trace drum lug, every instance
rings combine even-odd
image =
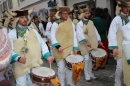
[[[40,78],[42,79],[43,82],[44,80],[44,78]]]

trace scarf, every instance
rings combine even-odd
[[[125,14],[121,12],[119,15],[121,18],[122,19],[126,22],[124,23],[127,24],[129,22],[128,15]]]
[[[9,23],[8,28],[12,30],[13,28]]]
[[[26,26],[17,25],[16,27],[16,31],[19,37],[23,37],[26,32],[26,30],[29,28]]]
[[[87,25],[89,20],[85,18],[83,18],[82,21],[85,25]]]

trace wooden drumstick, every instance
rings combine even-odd
[[[64,50],[72,46],[72,45],[69,46],[64,48],[63,50]]]
[[[51,67],[51,62],[50,65],[50,71],[52,74]]]
[[[113,56],[114,56],[111,52],[110,54]],[[118,55],[115,57],[120,57]]]

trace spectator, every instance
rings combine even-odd
[[[92,20],[95,26],[96,27],[99,34],[101,38],[101,42],[102,42],[105,48],[103,48],[103,47],[99,45],[98,47],[104,49],[105,49],[105,50],[109,56],[108,43],[108,41],[106,32],[107,30],[106,31],[107,24],[107,20],[106,22],[105,16],[103,11],[104,10],[100,8],[96,8],[95,11],[95,16]]]

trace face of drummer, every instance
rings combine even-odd
[[[89,12],[85,12],[84,16],[87,20],[90,16],[90,13]]]
[[[60,14],[59,14],[61,18],[61,19],[66,20],[68,19],[69,15],[70,14],[66,11],[62,11],[64,12],[60,12]]]
[[[125,14],[129,14],[130,7],[126,6],[122,6],[122,7],[121,11]]]
[[[18,24],[22,25],[23,26],[27,26],[28,17],[26,16],[21,16],[20,18],[19,16]]]

